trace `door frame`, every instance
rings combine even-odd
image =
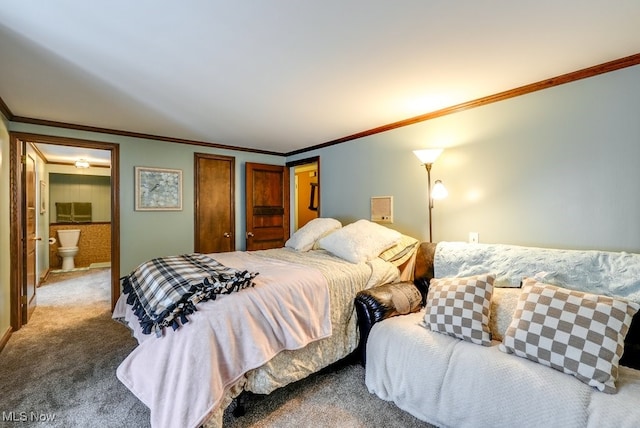
[[[321,217],[321,179],[320,156],[311,157],[292,161],[286,163],[285,166],[290,169],[290,191],[291,195],[290,200],[292,204],[296,203],[298,197],[295,185],[296,176],[295,172],[295,168],[305,165],[316,164],[317,168],[318,193],[317,197],[318,203],[318,217]],[[297,227],[297,220],[295,212],[295,209],[290,212],[291,217],[290,224],[294,225],[294,229]]]
[[[21,297],[25,279],[24,274],[25,261],[24,256],[24,244],[22,237],[26,226],[23,221],[25,208],[24,203],[24,191],[22,181],[23,155],[20,141],[105,150],[110,151],[111,157],[111,309],[113,309],[120,294],[120,284],[119,280],[120,266],[120,244],[119,167],[119,144],[64,137],[59,137],[36,134],[16,132],[10,132],[10,151],[9,155],[10,169],[10,290],[11,325],[14,332],[22,328],[22,310]]]

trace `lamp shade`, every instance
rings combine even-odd
[[[430,164],[434,163],[441,153],[442,153],[443,149],[424,149],[420,150],[414,150],[413,152],[419,159],[423,164]]]

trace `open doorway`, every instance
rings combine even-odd
[[[76,266],[56,266],[65,258],[59,254],[59,230],[84,231],[86,252],[107,251],[108,255],[98,256],[101,267],[110,266],[110,289],[112,309],[119,294],[119,144],[19,133],[11,133],[11,244],[11,323],[14,331],[28,322],[29,316],[37,306],[37,286],[50,270],[72,270]],[[65,191],[76,192],[82,187],[85,200],[79,202],[76,210],[58,215],[54,199],[60,199],[61,206],[67,206],[66,197],[74,199],[73,195],[64,196]],[[94,173],[74,174],[76,160],[93,162]],[[107,250],[96,244],[100,239],[86,239],[95,234],[107,235],[102,241],[109,241]],[[35,162],[35,171],[29,172],[29,160],[40,160]],[[77,257],[78,266],[89,265],[88,261]],[[102,192],[102,197],[95,196],[95,202],[89,194]],[[64,182],[72,183],[65,189]],[[77,168],[84,169],[81,161]],[[51,174],[57,175],[52,181]],[[57,190],[51,192],[52,185]],[[104,186],[106,180],[109,186]]]
[[[294,232],[313,219],[320,217],[320,162],[319,157],[314,157],[288,163],[287,166],[291,168],[293,203],[292,223],[293,225],[292,232]]]

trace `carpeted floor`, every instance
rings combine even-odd
[[[28,324],[13,334],[0,356],[1,417],[0,422],[6,426],[33,426],[66,427],[96,426],[111,427],[144,426],[136,422],[141,421],[148,426],[149,412],[115,377],[115,368],[136,345],[126,327],[110,320],[109,269],[86,271],[79,277],[75,274],[51,275],[47,283],[37,289],[37,307]],[[46,422],[38,422],[40,418],[55,418]],[[14,424],[6,419],[21,420]],[[14,418],[7,418],[9,412]]]
[[[127,328],[111,319],[109,287],[110,269],[92,269],[88,271],[53,275],[37,290],[38,306],[29,323],[13,335],[0,355],[0,427],[32,426],[46,427],[149,427],[149,410],[118,381],[115,375],[116,367],[136,345]],[[347,365],[315,375],[265,396],[252,396],[246,416],[235,418],[231,413],[234,403],[225,414],[225,428],[246,427],[430,427],[395,406],[369,394],[364,384],[364,369],[359,365]]]

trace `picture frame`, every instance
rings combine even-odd
[[[176,169],[136,166],[135,169],[135,211],[182,211],[182,170]]]
[[[47,209],[47,201],[46,186],[46,182],[42,180],[41,179],[39,183],[40,197],[40,214],[42,214],[46,213]]]

